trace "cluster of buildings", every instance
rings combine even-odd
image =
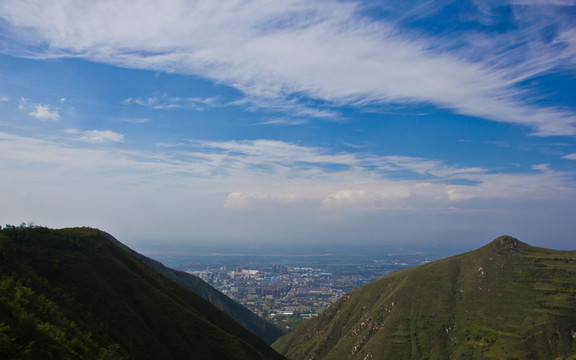
[[[262,317],[272,320],[279,317],[293,317],[303,319],[314,317],[341,297],[348,291],[378,278],[381,274],[368,274],[346,275],[335,274],[318,268],[284,266],[276,265],[249,269],[242,267],[228,269],[224,266],[217,269],[209,269],[189,272],[201,278],[222,292],[245,306]]]
[[[187,255],[172,255],[162,259],[174,268],[186,271],[197,276],[262,317],[287,330],[291,329],[310,318],[316,316],[351,290],[380,278],[392,271],[425,263],[433,259],[429,253],[404,251],[384,254],[372,250],[369,254],[352,253],[321,255],[312,254],[294,255],[257,254],[253,255],[226,255],[220,254],[195,256]]]

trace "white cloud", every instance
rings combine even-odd
[[[120,142],[124,142],[124,135],[110,130],[88,130],[82,131],[75,129],[69,129],[65,131],[69,134],[77,135],[79,140],[91,143],[99,143]]]
[[[144,118],[124,117],[109,117],[110,119],[115,121],[128,123],[137,124],[142,124],[147,123],[151,121],[152,120],[148,118]]]
[[[294,194],[285,194],[273,195],[260,193],[242,192],[230,192],[226,198],[224,206],[228,208],[243,208],[264,207],[281,203],[291,203],[297,200],[297,196]]]
[[[443,227],[473,226],[480,229],[488,213],[507,226],[510,216],[518,218],[518,229],[542,227],[542,217],[564,220],[576,201],[576,193],[572,175],[540,166],[521,173],[499,173],[493,169],[457,168],[438,160],[392,156],[384,157],[363,153],[331,153],[326,149],[268,140],[233,142],[206,141],[180,144],[176,147],[164,147],[152,153],[129,151],[108,147],[85,147],[76,141],[85,132],[73,129],[71,138],[55,141],[18,136],[0,132],[0,204],[11,204],[0,208],[0,216],[5,222],[32,221],[50,226],[97,226],[121,236],[164,238],[163,229],[170,228],[173,237],[203,239],[229,239],[262,240],[285,237],[305,239],[368,238],[389,234],[391,228],[402,227],[413,235],[415,220],[419,229],[430,234],[430,228],[423,219]],[[470,215],[466,222],[442,219],[444,213]],[[540,201],[549,204],[544,215],[536,205]],[[409,220],[396,221],[398,213],[411,215]],[[533,210],[533,220],[526,222],[528,209]]]
[[[343,153],[331,154],[320,148],[300,146],[279,141],[260,140],[256,141],[197,142],[198,149],[185,153],[198,164],[202,162],[203,174],[216,176],[228,192],[226,206],[232,208],[263,207],[302,201],[312,201],[319,208],[331,211],[377,211],[385,209],[401,209],[415,211],[457,208],[459,203],[475,199],[483,201],[490,200],[522,201],[552,199],[560,201],[576,198],[569,175],[554,170],[545,164],[536,165],[527,173],[503,174],[480,168],[464,168],[452,167],[441,161],[401,156],[378,156],[362,153]],[[468,185],[453,184],[461,181]]]
[[[439,178],[430,178],[425,181],[411,179],[401,180],[393,180],[385,178],[368,180],[356,185],[340,184],[340,189],[327,195],[323,200],[322,209],[333,211],[374,211],[390,209],[413,211],[434,211],[467,209],[470,201],[490,202],[504,201],[515,202],[552,200],[561,202],[566,201],[576,200],[576,192],[572,188],[570,176],[553,170],[545,166],[535,166],[534,169],[540,173],[520,173],[512,174],[455,172]],[[471,181],[469,185],[456,185],[451,182],[458,179]],[[478,210],[483,209],[484,205],[476,206]]]
[[[275,125],[290,126],[294,126],[306,124],[310,121],[309,120],[293,118],[275,118],[256,124],[259,125]]]
[[[517,200],[574,198],[575,192],[567,174],[553,170],[547,165],[536,165],[533,172],[510,174],[495,173],[484,169],[451,167],[440,161],[396,156],[377,156],[360,153],[343,153],[331,154],[322,148],[306,147],[284,142],[265,140],[237,142],[233,141],[224,142],[206,141],[184,144],[176,148],[165,148],[166,152],[153,154],[113,150],[80,149],[73,146],[0,133],[0,159],[53,167],[56,175],[58,168],[89,169],[95,173],[102,171],[107,176],[117,170],[122,174],[129,174],[130,183],[144,170],[147,179],[156,179],[157,185],[171,184],[175,189],[193,184],[203,191],[228,194],[221,204],[231,207],[307,201],[315,202],[318,209],[377,209],[390,207],[411,209],[419,207],[418,201],[427,202],[426,208],[443,208],[468,199],[512,199]],[[68,133],[93,142],[122,141],[122,135],[109,131],[90,131],[68,130]],[[467,181],[469,185],[454,185],[453,181]]]
[[[48,105],[36,104],[33,111],[28,114],[38,119],[43,121],[46,120],[51,120],[56,121],[60,119],[60,116],[57,110],[51,110],[50,106]]]
[[[146,98],[128,98],[123,101],[123,104],[128,105],[135,104],[158,110],[168,110],[180,108],[192,108],[198,111],[200,111],[210,107],[216,107],[221,106],[218,97],[190,97],[186,98],[178,97],[171,97],[164,94],[158,96],[153,96]]]
[[[0,102],[8,102],[9,100],[10,99],[6,96],[0,96]]]
[[[569,154],[562,157],[564,159],[576,160],[576,153],[571,153],[573,154]]]
[[[89,131],[83,131],[81,139],[88,142],[96,143],[119,142],[124,142],[124,135],[119,133],[114,132],[109,130],[91,130]]]
[[[228,105],[244,106],[249,110],[256,111],[261,109],[271,112],[279,112],[288,114],[292,116],[310,118],[314,118],[326,120],[340,120],[341,116],[334,110],[316,108],[311,106],[299,103],[299,101],[295,99],[276,98],[252,96],[247,96],[238,100],[230,102]]]
[[[325,210],[339,210],[370,211],[386,209],[401,209],[406,207],[403,201],[411,196],[409,187],[404,184],[389,184],[386,185],[382,184],[378,190],[369,190],[365,189],[359,190],[339,190],[333,193],[328,194],[322,201],[322,208]]]
[[[543,172],[547,172],[551,170],[550,168],[550,164],[534,164],[536,165],[532,165],[532,169],[535,170]]]
[[[458,33],[458,37],[449,38],[407,33],[391,19],[376,21],[359,15],[358,2],[284,0],[271,2],[263,0],[216,3],[209,1],[121,1],[101,0],[83,4],[68,0],[52,1],[19,0],[0,3],[0,14],[24,43],[44,43],[49,46],[25,48],[40,57],[76,56],[121,66],[198,75],[242,90],[253,105],[293,103],[295,95],[309,97],[330,103],[351,105],[407,102],[428,103],[466,115],[527,126],[537,135],[576,135],[576,116],[572,110],[533,104],[521,83],[528,78],[576,63],[573,42],[562,35],[574,31],[574,25],[562,21],[564,29],[550,38],[534,37],[535,30],[556,22],[555,12],[538,12],[546,16],[518,16],[519,27],[490,41],[474,33]],[[308,116],[333,116],[329,110],[316,110],[299,103],[302,112],[309,112]],[[165,109],[182,103],[150,104]]]
[[[19,111],[24,111],[25,108],[27,104],[28,100],[24,98],[20,98],[18,108]]]

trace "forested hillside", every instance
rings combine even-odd
[[[205,359],[284,359],[262,340],[196,294],[169,279],[115,243],[104,232],[89,228],[79,228],[55,230],[32,226],[6,226],[0,232],[0,358],[11,359]]]

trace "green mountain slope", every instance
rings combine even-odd
[[[576,359],[576,251],[558,251],[532,247],[513,238],[504,236],[477,250],[417,267],[395,272],[379,280],[352,291],[315,319],[302,325],[273,344],[274,348],[292,359]]]
[[[240,324],[260,337],[270,344],[280,337],[284,333],[278,327],[264,320],[251,311],[214,288],[198,277],[185,272],[172,269],[155,260],[149,258],[132,250],[121,243],[110,235],[107,235],[114,241],[138,258],[169,278],[186,288],[194,292],[234,319]]]
[[[102,232],[89,228],[53,230],[35,227],[9,227],[0,230],[0,359],[251,359],[284,359],[261,339],[237,323],[201,297],[169,279],[117,245]]]

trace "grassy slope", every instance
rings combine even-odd
[[[63,331],[68,331],[75,326],[81,334],[88,333],[90,340],[83,345],[87,351],[105,358],[107,354],[101,350],[119,344],[118,355],[126,355],[134,359],[225,359],[283,359],[262,340],[238,324],[199,296],[170,280],[115,244],[100,231],[92,229],[74,229],[52,230],[41,228],[3,229],[0,233],[0,271],[3,281],[16,281],[53,304],[62,315]],[[43,322],[38,316],[23,320],[6,304],[0,323],[7,344],[14,340],[22,323],[28,322],[30,326],[39,329]],[[53,338],[54,352],[63,348],[62,342]],[[21,347],[17,349],[24,358],[26,348]],[[14,303],[14,296],[4,302],[10,305]],[[5,355],[0,347],[0,358]],[[47,358],[41,356],[27,358]]]
[[[276,342],[274,347],[292,359],[534,359],[576,358],[576,288],[576,252],[558,251],[532,247],[509,237],[502,237],[475,251],[395,273],[351,292],[317,318],[305,324]]]
[[[167,277],[204,298],[246,328],[263,339],[270,344],[276,340],[283,334],[281,330],[274,325],[266,321],[255,314],[245,307],[231,299],[205,282],[201,279],[195,276],[182,271],[178,271],[167,267],[155,260],[151,259],[132,250],[125,246],[109,235],[111,239],[116,242],[137,257]]]

